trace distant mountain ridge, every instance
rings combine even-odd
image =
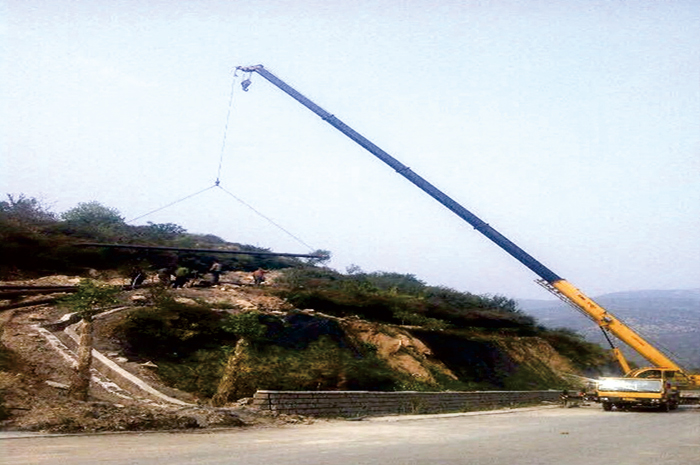
[[[675,290],[646,290],[617,292],[596,296],[594,300],[680,364],[688,369],[700,367],[700,288]],[[583,335],[588,340],[609,347],[600,330],[596,324],[561,301],[555,300],[544,300],[524,299],[518,301],[520,309],[525,313],[534,317],[544,326],[550,328],[569,328]],[[629,358],[642,365],[648,364],[623,344],[619,344]]]

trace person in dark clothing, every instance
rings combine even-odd
[[[188,281],[190,272],[188,268],[184,267],[178,267],[175,273],[175,280],[173,284],[173,288],[183,288]]]
[[[171,277],[171,273],[169,269],[167,268],[162,268],[157,271],[157,273],[158,279],[161,286],[165,287],[169,287],[170,285]]]
[[[213,277],[212,283],[215,285],[219,283],[220,275],[222,270],[222,266],[218,261],[214,261],[210,269],[210,271]]]
[[[145,281],[146,275],[140,267],[137,266],[132,269],[130,276],[131,279],[130,284],[131,289],[136,289]]]
[[[263,284],[261,283],[265,281],[265,272],[262,268],[258,268],[257,270],[253,272],[253,276],[254,284],[257,286]]]

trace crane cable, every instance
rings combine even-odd
[[[220,177],[227,138],[229,124],[231,112],[233,101],[234,91],[236,83],[237,73],[237,69],[234,73],[232,81],[228,107],[223,136],[222,144],[215,185],[219,185],[220,181]]]
[[[184,201],[188,199],[196,196],[206,191],[216,187],[216,184],[194,193],[161,207],[139,216],[126,221],[128,223],[130,223],[150,215],[157,212],[165,209],[171,206]]]
[[[228,130],[236,81],[238,69],[235,69],[232,82],[230,97],[223,138],[219,164],[215,186],[220,188],[224,192],[276,227],[302,245],[311,250],[315,249],[267,216],[262,213],[220,185],[220,176],[227,139]],[[250,79],[252,72],[244,75],[244,79],[241,83],[243,91],[247,92],[251,82]]]
[[[266,220],[271,224],[275,226],[302,245],[306,247],[310,250],[314,250],[314,248],[309,245],[301,239],[280,225],[270,218],[263,214],[247,203],[224,188],[218,184],[218,187],[227,194],[248,208],[258,215]]]
[[[234,91],[237,77],[237,69],[233,77],[226,119],[221,150],[216,179],[214,184],[206,188],[151,211],[126,221],[130,223],[165,209],[196,196],[216,187],[220,188],[224,192],[265,220],[282,231],[290,237],[309,250],[315,250],[314,248],[270,218],[262,213],[246,202],[221,186],[220,176],[223,163],[223,158],[225,151],[230,118],[232,108]],[[244,84],[243,90],[247,92],[247,88],[250,84],[249,73],[248,78],[241,84]]]

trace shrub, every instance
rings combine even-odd
[[[175,361],[158,361],[158,373],[161,379],[173,387],[206,398],[211,398],[215,393],[229,352],[221,348],[216,349],[203,349],[197,350]]]
[[[217,349],[224,344],[235,341],[235,337],[226,331],[222,326],[223,315],[204,306],[183,304],[172,300],[165,292],[163,296],[158,297],[154,307],[143,308],[132,311],[121,324],[115,327],[114,334],[123,341],[129,353],[134,356],[167,361],[173,361],[187,358],[199,350],[208,349]]]
[[[287,271],[280,283],[282,287],[277,293],[299,308],[312,308],[318,311],[339,316],[358,315],[372,321],[416,325],[434,329],[443,329],[449,327],[514,328],[533,329],[535,320],[519,311],[514,301],[501,296],[478,296],[444,287],[429,287],[411,275],[392,273],[367,273],[356,271],[349,275],[343,275],[328,269],[297,269]]]
[[[227,316],[222,322],[222,329],[238,337],[244,337],[253,342],[262,340],[267,332],[267,327],[261,323],[261,314],[256,311],[251,311]]]
[[[290,349],[274,345],[264,345],[252,346],[249,356],[248,379],[241,381],[254,389],[246,395],[252,395],[255,389],[286,390],[331,390],[338,389],[361,390],[394,390],[398,385],[395,373],[380,359],[372,352],[359,356],[352,353],[349,349],[340,347],[337,342],[324,335],[316,341],[310,343],[306,349],[300,350]]]

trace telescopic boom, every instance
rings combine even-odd
[[[627,344],[656,367],[678,372],[700,384],[697,376],[689,375],[683,369],[639,335],[571,284],[555,273],[454,200],[340,120],[320,107],[260,65],[236,68],[246,73],[256,73],[293,98],[392,168],[397,172],[472,226],[540,277],[541,284],[560,298],[572,304],[600,326],[604,333],[609,332]],[[629,372],[629,366],[619,350],[613,346],[613,350],[625,373]],[[245,91],[250,86],[250,81],[243,81]]]

